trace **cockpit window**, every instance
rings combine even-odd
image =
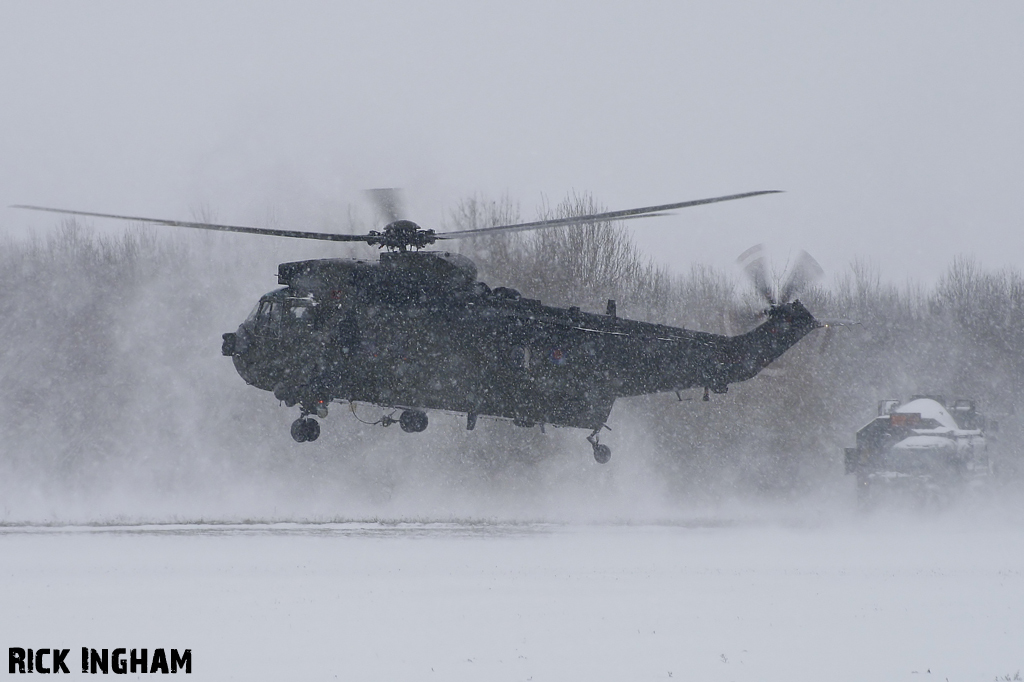
[[[255,327],[257,333],[262,333],[266,334],[275,333],[281,326],[282,307],[282,302],[265,300],[260,303],[256,312]]]

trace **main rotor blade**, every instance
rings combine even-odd
[[[552,224],[535,225],[531,223],[527,224],[507,226],[499,226],[491,228],[481,228],[470,230],[441,233],[436,234],[436,240],[448,240],[475,237],[491,234],[491,231],[504,232],[526,231],[551,227],[562,227],[587,224],[594,222],[593,216],[582,216],[568,219],[563,222]],[[615,220],[618,221],[631,220],[675,215],[671,212],[658,212],[627,216]]]
[[[140,222],[162,225],[209,230],[306,239],[343,242],[364,242],[373,237],[369,235],[356,235],[313,232],[273,229],[171,220],[61,209],[29,205],[13,205],[9,208],[24,209],[70,215],[74,215]]]
[[[789,302],[816,282],[824,275],[824,271],[814,258],[805,251],[801,251],[795,264],[787,280],[783,285],[780,291],[780,301]]]
[[[738,257],[737,262],[751,281],[758,294],[770,305],[774,306],[776,301],[772,291],[763,244],[757,244],[744,252]]]
[[[751,192],[647,207],[615,211],[596,214],[546,220],[524,223],[442,233],[437,234],[439,239],[453,239],[476,236],[498,232],[513,232],[607,221],[647,217],[653,214],[661,214],[670,210],[739,199],[781,192],[780,190],[768,190]]]
[[[390,223],[405,218],[400,188],[380,188],[366,190],[366,193],[371,199],[381,216],[385,218],[385,223]]]

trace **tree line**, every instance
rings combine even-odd
[[[67,490],[84,490],[115,470],[131,472],[132,485],[192,485],[197,472],[230,472],[250,482],[273,474],[277,485],[331,489],[343,477],[386,488],[402,477],[398,466],[374,464],[381,442],[402,438],[335,417],[313,455],[295,455],[286,427],[292,416],[264,394],[245,387],[219,352],[220,333],[233,330],[262,291],[273,287],[273,262],[284,259],[279,252],[258,252],[261,269],[255,272],[236,236],[167,236],[139,226],[115,236],[102,236],[67,220],[43,237],[0,243],[0,429],[0,466],[8,485],[61,481]],[[616,457],[644,457],[669,488],[684,494],[712,485],[790,495],[814,487],[824,478],[842,479],[842,446],[852,445],[853,433],[874,415],[877,400],[921,392],[971,397],[1002,422],[1001,446],[1006,457],[1015,458],[1020,435],[1015,413],[1024,391],[1024,276],[1016,268],[992,270],[969,258],[957,257],[932,287],[886,282],[868,262],[856,259],[845,272],[801,295],[817,317],[854,319],[856,326],[814,332],[764,374],[704,403],[698,396],[658,395],[620,401],[612,414],[613,425],[643,436],[640,453],[618,448]],[[675,275],[641,252],[621,225],[601,223],[467,240],[460,247],[477,262],[482,280],[515,288],[547,304],[603,311],[607,298],[617,299],[619,315],[722,333],[738,333],[757,323],[758,301],[735,274],[697,263]],[[437,485],[458,487],[474,477],[510,479],[564,456],[566,447],[590,452],[580,438],[546,437],[498,423],[466,434],[461,423],[423,433],[425,448],[447,463]],[[521,210],[513,200],[471,197],[452,208],[443,228],[464,229],[519,222]],[[538,209],[538,218],[590,214],[604,209],[590,195],[576,194]]]

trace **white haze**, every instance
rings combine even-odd
[[[954,254],[970,252],[992,267],[1020,265],[1024,142],[1024,81],[1019,76],[1024,6],[1006,1],[966,5],[954,2],[764,3],[523,3],[502,7],[465,2],[364,4],[327,2],[3,3],[0,7],[0,204],[33,203],[115,212],[187,218],[197,206],[210,205],[224,221],[321,225],[323,216],[360,208],[360,189],[401,185],[409,190],[411,216],[430,227],[440,223],[448,206],[476,191],[493,197],[505,193],[529,206],[575,189],[591,191],[614,208],[758,189],[784,189],[788,194],[698,209],[636,227],[644,250],[681,272],[694,260],[724,267],[749,245],[766,240],[783,254],[806,247],[833,273],[855,256],[876,258],[885,277],[932,282]],[[3,211],[0,224],[13,231],[49,226],[47,219]]]
[[[0,640],[23,646],[36,641],[73,648],[67,662],[75,673],[79,647],[192,647],[192,679],[529,680],[701,680],[754,682],[800,680],[1012,681],[1021,670],[1021,641],[1024,636],[1021,534],[1018,529],[980,524],[886,522],[866,525],[831,524],[827,529],[683,524],[648,527],[578,527],[502,524],[366,524],[74,529],[0,529],[0,565],[5,619],[0,617]]]
[[[742,316],[756,304],[735,279],[734,257],[755,242],[768,242],[780,271],[798,247],[812,251],[830,276],[805,298],[814,313],[862,320],[827,342],[816,332],[785,357],[781,375],[746,382],[707,403],[664,395],[617,402],[605,440],[615,451],[609,466],[595,464],[581,430],[526,430],[484,418],[468,433],[462,416],[435,414],[423,435],[358,424],[345,406],[333,405],[317,443],[295,444],[287,429],[297,413],[244,383],[219,351],[221,340],[276,283],[277,262],[352,253],[338,246],[131,228],[0,209],[0,370],[0,638],[11,646],[193,646],[198,678],[669,679],[1010,679],[1021,668],[1023,565],[1019,406],[1024,404],[1024,234],[1021,230],[1024,144],[1024,5],[1018,2],[703,3],[338,3],[324,2],[0,3],[0,205],[29,203],[151,216],[355,232],[375,225],[363,188],[406,187],[410,217],[430,228],[458,222],[449,211],[472,196],[521,207],[522,218],[578,189],[615,208],[759,189],[785,189],[786,194],[694,209],[632,226],[638,257],[668,266],[632,288],[616,281],[563,282],[564,249],[547,270],[534,249],[510,267],[483,245],[467,245],[490,284],[510,284],[547,302],[597,309],[604,297],[619,297],[619,313],[724,333],[723,310]],[[879,400],[917,392],[969,395],[1000,420],[1004,475],[992,488],[939,509],[906,505],[861,515],[840,454]],[[359,416],[372,422],[382,411],[360,406]]]
[[[999,454],[1007,476],[985,499],[967,498],[965,507],[993,517],[1018,518],[1019,425],[1012,413],[1021,401],[1019,286],[1002,296],[981,269],[963,285],[990,292],[977,308],[981,329],[972,317],[961,318],[959,293],[893,302],[887,289],[858,281],[859,299],[810,291],[808,301],[818,313],[859,313],[864,324],[828,339],[817,331],[776,366],[784,374],[747,381],[705,404],[694,390],[683,403],[668,394],[618,401],[603,439],[616,453],[609,467],[595,464],[581,430],[523,428],[485,418],[469,433],[463,416],[433,413],[428,431],[414,435],[357,422],[346,405],[333,405],[317,443],[296,444],[288,433],[297,410],[284,408],[269,393],[246,386],[219,351],[221,333],[234,329],[264,291],[274,288],[277,258],[311,256],[315,248],[301,243],[288,252],[234,235],[192,234],[157,238],[144,229],[104,238],[69,222],[42,238],[5,244],[0,274],[5,296],[0,457],[3,522],[99,522],[387,519],[451,519],[658,521],[703,518],[845,519],[854,512],[853,483],[842,471],[841,449],[872,415],[876,399],[924,391],[970,395],[1005,421]],[[512,260],[502,280],[551,303],[564,296],[582,303],[619,295],[623,311],[720,332],[723,311],[744,305],[718,275],[702,269],[679,281],[664,303],[644,307],[636,297],[660,298],[655,281],[638,283],[639,293],[616,294],[618,282],[593,280],[568,291],[545,289],[576,256],[575,251],[543,250],[539,274]],[[515,257],[528,261],[537,240],[516,243]],[[359,418],[373,422],[386,411],[360,405]]]

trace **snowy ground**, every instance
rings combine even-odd
[[[192,648],[194,679],[225,680],[920,680],[994,680],[1024,669],[1024,532],[1019,523],[876,517],[814,524],[739,522],[709,519],[663,525],[572,525],[529,523],[377,523],[59,527],[0,527],[0,638],[5,646],[71,648],[71,673],[79,675],[79,647]]]

